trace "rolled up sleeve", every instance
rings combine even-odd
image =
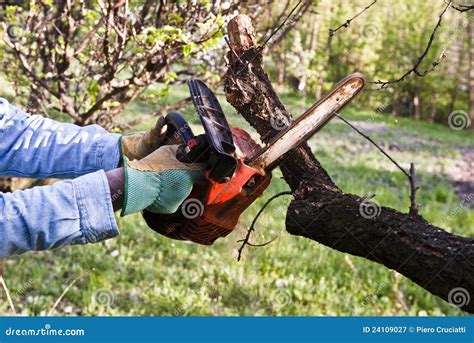
[[[58,178],[72,178],[99,170],[110,170],[118,166],[120,159],[120,151],[119,147],[121,135],[108,132],[98,125],[90,125],[82,127],[73,124],[57,122],[51,119],[36,115],[30,116],[4,99],[0,99],[0,176],[7,176],[43,178],[53,177]]]
[[[46,250],[68,245],[94,243],[117,236],[119,232],[115,219],[107,178],[104,171],[98,171],[77,178],[73,180],[59,181],[49,186],[36,187],[26,190],[0,194],[0,258],[29,251]]]

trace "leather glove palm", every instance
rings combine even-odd
[[[121,150],[123,155],[129,160],[138,160],[147,156],[160,147],[166,135],[166,122],[164,117],[160,115],[154,127],[144,133],[136,133],[124,135],[121,138]]]

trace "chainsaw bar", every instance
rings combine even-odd
[[[283,130],[276,136],[272,140],[267,146],[262,149],[247,162],[252,167],[268,171],[274,168],[285,154],[304,143],[323,127],[328,121],[334,117],[335,113],[339,111],[357,95],[363,88],[366,82],[365,77],[359,73],[354,73],[341,80],[328,94],[308,109],[288,127]]]

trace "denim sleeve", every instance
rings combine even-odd
[[[84,127],[66,123],[62,123],[36,115],[30,116],[18,108],[9,104],[7,100],[0,98],[0,176],[30,177],[39,179],[48,177],[65,178],[72,178],[102,169],[106,171],[117,167],[119,163],[119,145],[120,135],[110,133],[97,125],[91,125]]]
[[[76,178],[75,180],[59,181],[49,186],[36,187],[31,189],[9,193],[0,193],[0,258],[29,251],[47,250],[67,245],[93,243],[120,235],[119,234],[114,215],[108,182],[104,171],[99,171]]]

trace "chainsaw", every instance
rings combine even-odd
[[[313,105],[288,126],[284,128],[263,148],[258,145],[244,129],[229,126],[223,111],[215,95],[202,81],[195,79],[188,81],[188,85],[196,112],[204,129],[204,134],[195,136],[188,123],[180,113],[172,112],[166,115],[167,130],[165,144],[181,144],[177,157],[181,161],[187,163],[201,163],[205,166],[203,178],[195,184],[191,193],[174,214],[156,214],[145,210],[142,214],[148,226],[159,233],[173,239],[190,241],[201,244],[210,245],[218,238],[227,236],[236,226],[240,216],[264,191],[269,186],[271,179],[271,172],[291,151],[305,142],[326,124],[337,112],[354,98],[363,88],[366,82],[363,75],[356,73],[343,79],[324,97]]]

